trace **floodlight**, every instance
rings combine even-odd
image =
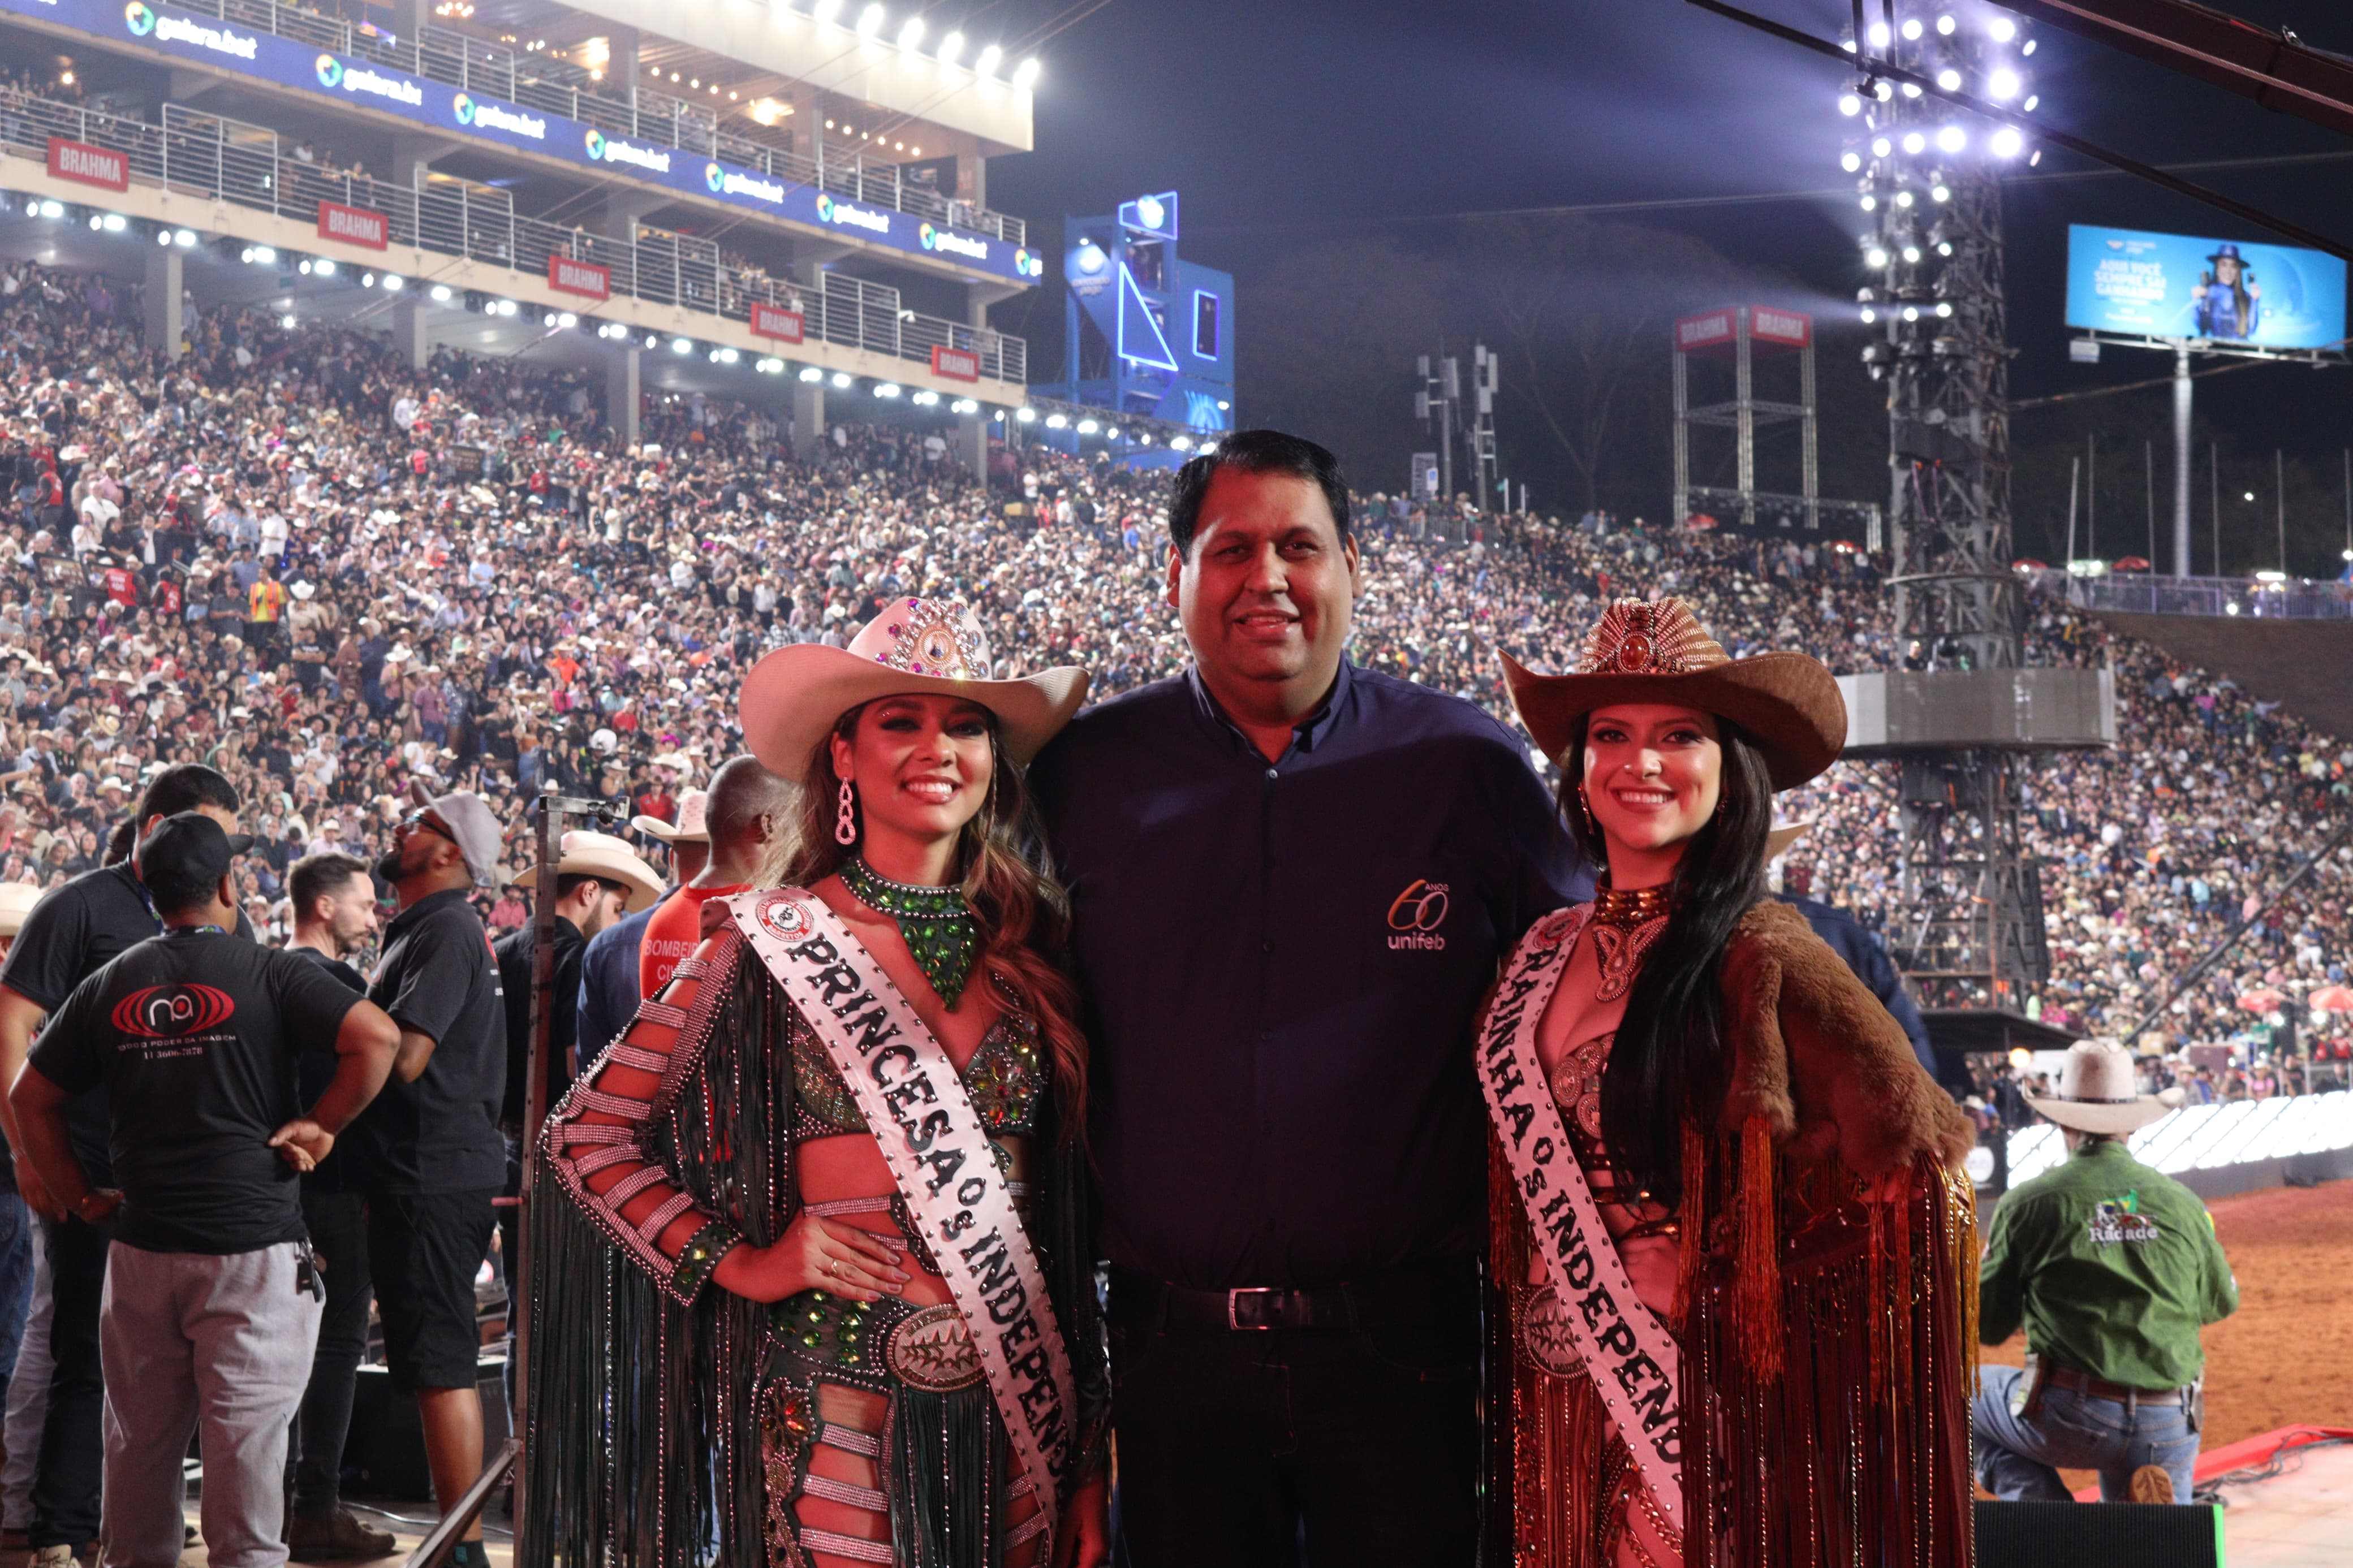
[[[1920,313],[1917,306],[1906,305],[1902,309],[1902,319],[1907,322],[1914,322],[1918,321]]]
[[[832,377],[832,384],[836,389],[846,390],[853,384],[853,378],[849,374],[842,372],[835,372]]]
[[[401,275],[386,273],[380,280],[381,286],[387,291],[400,291],[405,286],[406,280]]]
[[[860,37],[870,39],[878,36],[886,18],[885,7],[879,2],[868,5],[860,14],[855,30]]]
[[[803,367],[799,374],[798,379],[804,383],[816,383],[823,381],[824,374],[821,368],[813,365]]]
[[[898,47],[912,52],[920,47],[925,29],[924,23],[919,16],[909,19],[902,27],[897,37]]]
[[[1995,42],[2009,43],[2015,38],[2017,31],[2015,21],[2005,16],[1996,16],[1989,24],[1989,30]]]
[[[2016,71],[2006,67],[2000,67],[1991,71],[1988,79],[1988,94],[1997,100],[2007,100],[2017,95],[2022,87],[2021,79]]]
[[[1924,89],[1915,83],[1907,81],[1902,84],[1902,90],[1905,97],[1916,100],[1923,96]]]
[[[2031,113],[2036,110],[2039,105],[2039,95],[2029,94],[2021,105],[2021,111]]]
[[[1866,324],[1872,324],[1877,321],[1877,312],[1873,307],[1865,306],[1860,310],[1860,319]]]
[[[1874,139],[1871,145],[1873,155],[1883,159],[1889,156],[1893,150],[1893,143],[1889,138],[1883,135]]]
[[[1012,74],[1011,80],[1013,86],[1025,91],[1032,89],[1041,74],[1042,65],[1037,57],[1032,56],[1023,59]]]
[[[1864,258],[1868,266],[1874,268],[1883,268],[1889,265],[1889,256],[1886,250],[1874,245],[1865,252]]]
[[[1904,247],[1902,252],[1903,259],[1908,264],[1915,264],[1921,259],[1921,252],[1917,247],[1908,245]]]
[[[1948,153],[1957,153],[1967,146],[1967,133],[1958,124],[1948,124],[1939,129],[1936,139],[1938,149]]]
[[[556,324],[559,328],[567,330],[576,327],[578,323],[577,316],[572,312],[557,312]]]
[[[1843,116],[1853,117],[1861,111],[1862,100],[1858,93],[1847,92],[1841,95],[1838,100],[1839,112]]]
[[[1924,152],[1926,145],[1926,140],[1924,134],[1918,132],[1911,132],[1904,137],[1901,145],[1907,154],[1916,155]]]
[[[1861,196],[1860,201],[1861,209],[1866,213],[1875,211],[1877,206],[1877,200],[1873,195],[1867,193]]]
[[[2021,47],[2021,52],[2022,56],[2031,56],[2037,47],[2038,40],[2029,39]]]
[[[891,399],[900,397],[902,390],[897,384],[882,383],[873,387],[872,395],[878,398]]]
[[[1924,30],[1923,24],[1915,17],[1906,19],[1901,26],[1901,36],[1907,40],[1917,40],[1922,35]]]
[[[1048,416],[1046,423],[1050,429],[1060,429],[1066,427],[1069,422],[1066,416],[1059,412]]]
[[[282,329],[291,331],[297,326],[297,319],[291,312],[281,316],[280,323]]]
[[[987,78],[993,74],[1003,59],[1003,49],[999,45],[992,43],[984,47],[975,62],[974,70],[978,77]]]
[[[1940,318],[1949,319],[1954,313],[1954,308],[1950,301],[1939,301],[1936,308],[1936,314]]]
[[[2014,157],[2022,150],[2024,143],[2023,134],[2014,127],[2002,126],[1994,132],[1989,142],[1990,149],[1996,156],[2007,159]]]
[[[1950,188],[1940,181],[1932,186],[1930,191],[1931,200],[1941,204],[1949,200],[1951,194]]]
[[[1156,196],[1147,195],[1138,198],[1135,205],[1137,216],[1146,228],[1156,230],[1160,228],[1165,221],[1166,214],[1164,205]]]
[[[448,303],[453,296],[452,291],[448,285],[436,284],[429,291],[431,300],[437,303]]]
[[[1034,406],[1025,405],[1017,410],[1017,417],[1020,423],[1030,423],[1035,421],[1038,416]]]
[[[1842,169],[1849,173],[1854,173],[1860,170],[1862,161],[1859,153],[1850,150],[1842,154],[1841,162]]]
[[[1872,83],[1873,97],[1878,101],[1886,102],[1894,97],[1894,87],[1890,82],[1883,79]]]
[[[937,52],[937,58],[942,66],[953,66],[960,55],[965,42],[964,35],[959,31],[952,30],[943,37]]]
[[[817,0],[812,11],[813,19],[821,22],[832,21],[841,11],[845,0]]]
[[[1887,26],[1883,22],[1871,24],[1867,35],[1871,45],[1875,47],[1883,47],[1888,44],[1890,37]]]
[[[1950,36],[1955,32],[1957,25],[1956,19],[1948,13],[1938,16],[1936,23],[1936,31],[1942,36]]]
[[[1895,205],[1900,208],[1909,209],[1914,204],[1914,195],[1909,190],[1900,190],[1895,196]]]
[[[1179,435],[1170,438],[1169,445],[1175,451],[1183,452],[1190,450],[1192,444],[1187,437]]]
[[[336,263],[330,258],[321,258],[313,261],[313,271],[319,276],[333,276],[336,270]]]
[[[1939,71],[1936,79],[1940,89],[1948,92],[1957,91],[1962,85],[1961,73],[1956,68],[1948,67]]]
[[[197,242],[197,237],[194,231],[185,228],[181,228],[174,231],[172,237],[174,244],[183,248],[193,247]]]
[[[682,335],[672,339],[671,348],[675,353],[683,355],[691,352],[693,345],[691,340]]]

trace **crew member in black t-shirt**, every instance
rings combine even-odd
[[[107,1377],[104,1480],[108,1560],[134,1564],[176,1563],[183,1543],[183,1460],[195,1434],[206,1472],[202,1521],[208,1552],[225,1563],[281,1561],[286,1432],[308,1379],[322,1294],[307,1244],[295,1174],[311,1169],[389,1077],[398,1037],[390,1018],[311,963],[228,934],[236,911],[230,863],[250,845],[204,814],[168,816],[142,840],[137,869],[164,927],[80,982],[60,1007],[9,1093],[26,1160],[52,1200],[90,1225],[113,1220],[101,1331]],[[93,1189],[74,1152],[65,1110],[71,1098],[103,1084],[109,1091],[113,1188]],[[300,1041],[332,1037],[339,1063],[326,1091],[305,1111],[295,1081]]]
[[[332,1155],[301,1178],[303,1215],[323,1279],[325,1298],[310,1379],[297,1424],[288,1547],[303,1563],[332,1558],[372,1559],[392,1555],[397,1544],[393,1533],[367,1522],[340,1502],[341,1468],[352,1416],[357,1370],[365,1355],[372,1289],[367,1256],[364,1200],[350,1151]],[[287,878],[295,929],[287,952],[324,970],[358,996],[368,984],[349,961],[375,938],[379,930],[375,884],[366,863],[351,856],[320,851],[294,862]],[[330,1039],[303,1040],[298,1076],[305,1097],[321,1092],[337,1066]]]
[[[506,1081],[503,999],[491,943],[468,895],[494,877],[501,833],[487,805],[470,791],[429,798],[400,825],[375,870],[393,886],[400,910],[385,931],[385,947],[369,994],[398,1025],[401,1041],[393,1081],[353,1131],[367,1200],[370,1262],[394,1384],[417,1394],[436,1501],[446,1515],[481,1473],[483,1443],[473,1281],[487,1255],[505,1171],[505,1148],[498,1125]],[[452,1552],[456,1568],[480,1568],[487,1563],[476,1521]]]
[[[110,1226],[89,1224],[56,1202],[33,1172],[19,1173],[19,1188],[40,1226],[47,1270],[49,1376],[46,1402],[24,1401],[6,1437],[11,1451],[37,1450],[27,1542],[36,1550],[94,1542],[100,1532],[103,1388],[99,1326]],[[36,1033],[83,979],[162,928],[132,861],[125,859],[78,876],[43,899],[27,919],[0,971],[0,1085],[13,1084],[28,1058]],[[223,774],[191,763],[164,768],[146,788],[135,817],[142,837],[167,816],[195,811],[215,819],[227,834],[237,833],[237,791]],[[102,1086],[78,1097],[66,1110],[75,1155],[93,1183],[110,1184],[107,1096]],[[8,1101],[0,1094],[0,1124],[13,1147],[20,1146]],[[252,930],[240,913],[235,920],[237,934],[250,942]]]

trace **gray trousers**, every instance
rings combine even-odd
[[[217,1568],[277,1568],[288,1560],[283,1540],[284,1468],[290,1426],[309,1380],[322,1307],[316,1295],[295,1286],[300,1245],[291,1242],[232,1255],[150,1252],[119,1242],[111,1250],[100,1322],[106,1383],[103,1568],[176,1568],[184,1541],[182,1463],[192,1431],[199,1434],[204,1476],[200,1522],[210,1562]]]

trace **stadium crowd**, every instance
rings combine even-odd
[[[1184,645],[1161,595],[1160,476],[1032,447],[998,452],[989,491],[972,486],[936,432],[837,425],[811,465],[792,461],[780,422],[757,409],[699,396],[653,396],[634,450],[609,439],[584,377],[441,352],[419,373],[366,335],[230,310],[194,318],[185,355],[167,366],[139,348],[136,291],[21,262],[0,273],[0,334],[14,391],[0,447],[11,551],[0,578],[0,879],[51,885],[94,864],[142,777],[178,759],[218,766],[246,795],[259,844],[239,871],[249,920],[282,935],[286,867],[311,849],[372,854],[405,806],[406,781],[480,791],[510,826],[509,866],[528,858],[520,797],[545,781],[660,814],[731,753],[739,674],[779,641],[847,638],[883,596],[953,590],[980,605],[994,641],[1022,663],[1083,662],[1104,697],[1178,668]],[[2057,758],[2031,775],[2030,847],[2042,859],[2054,975],[2035,1004],[2046,1020],[2096,1032],[2128,1026],[2353,805],[2353,751],[2216,678],[2038,599],[2029,636],[2031,660],[2113,664],[2126,743],[2114,753]],[[1737,653],[1794,646],[1848,671],[1919,662],[1922,649],[1899,646],[1873,563],[1856,551],[1583,520],[1440,515],[1377,494],[1366,500],[1356,658],[1508,713],[1493,650],[1564,662],[1599,601],[1618,594],[1682,594]],[[2239,999],[2266,987],[2288,1000],[2346,979],[2353,869],[2326,866],[2174,1009],[2168,1043],[2222,1040],[2259,1019]],[[1887,769],[1847,763],[1784,807],[1820,825],[1791,858],[1809,867],[1816,892],[1884,929],[1896,894],[1897,827]],[[2321,1055],[2349,1051],[2346,1016],[2315,1016]],[[521,923],[521,900],[484,896],[494,928]]]

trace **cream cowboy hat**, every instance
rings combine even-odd
[[[2134,1058],[2118,1040],[2103,1038],[2080,1041],[2071,1047],[2060,1075],[2058,1093],[2051,1096],[2023,1095],[2028,1106],[2062,1127],[2090,1133],[2126,1134],[2171,1113],[2183,1097],[2178,1089],[2159,1094],[2138,1093]]]
[[[1814,825],[1812,818],[1801,821],[1774,823],[1768,831],[1764,858],[1768,862],[1779,858],[1809,833]]]
[[[623,840],[615,836],[586,830],[573,830],[564,834],[558,875],[587,875],[627,884],[630,890],[623,908],[631,914],[650,907],[661,897],[665,885]],[[524,885],[537,875],[537,863],[521,868],[509,885]]]
[[[42,896],[43,889],[34,885],[21,882],[0,883],[0,937],[12,939],[19,933],[30,911]]]
[[[667,844],[687,843],[708,844],[710,840],[707,826],[708,792],[700,790],[688,791],[679,798],[679,819],[675,826],[658,817],[641,814],[632,816],[630,826],[638,832]]]
[[[1520,718],[1544,754],[1557,761],[1567,747],[1577,718],[1614,703],[1676,704],[1694,708],[1740,725],[1762,749],[1775,790],[1793,788],[1828,770],[1846,742],[1847,712],[1835,679],[1820,662],[1798,652],[1769,652],[1735,660],[1699,626],[1689,605],[1676,597],[1650,601],[1622,598],[1611,605],[1588,639],[1577,665],[1568,674],[1539,675],[1501,654],[1508,689]]]
[[[958,601],[909,597],[891,600],[844,649],[814,644],[788,645],[763,658],[744,681],[738,711],[748,747],[764,766],[790,780],[805,776],[816,750],[845,711],[886,696],[917,693],[958,697],[986,708],[997,718],[1004,752],[1016,763],[1027,763],[1066,724],[1083,701],[1090,678],[1082,668],[1060,667],[1020,679],[990,679],[991,658],[986,634],[971,609]]]

